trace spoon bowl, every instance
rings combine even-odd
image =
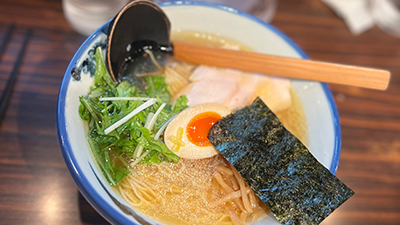
[[[151,61],[145,51],[150,50],[161,65],[164,61],[171,44],[169,40],[170,32],[170,23],[168,18],[159,6],[149,1],[143,0],[138,1],[133,1],[122,9],[110,23],[108,30],[107,50],[106,59],[110,74],[115,82],[120,82],[125,79],[130,79],[133,83],[141,81],[135,74],[150,72],[157,69]]]

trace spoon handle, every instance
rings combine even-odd
[[[390,79],[390,71],[345,65],[315,61],[304,59],[292,58],[255,53],[208,47],[204,46],[180,42],[173,42],[174,50],[174,55],[177,59],[198,64],[202,64],[220,67],[224,67],[241,70],[282,76],[292,78],[317,81],[321,82],[341,84],[380,90],[386,90]]]

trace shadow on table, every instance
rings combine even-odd
[[[107,225],[111,224],[109,223],[92,207],[79,191],[78,190],[78,195],[79,209],[80,217],[83,225],[84,224],[97,224],[95,225],[102,224]]]

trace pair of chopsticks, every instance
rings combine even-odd
[[[0,99],[0,122],[1,122],[4,116],[10,97],[13,87],[17,77],[20,65],[21,65],[22,59],[24,55],[27,44],[33,30],[29,28],[25,35],[22,47],[18,55],[16,63],[15,62],[14,67],[7,82],[6,87]],[[15,26],[16,25],[12,24],[5,35],[2,45],[0,47],[0,60],[7,45]]]

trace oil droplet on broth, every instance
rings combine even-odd
[[[164,196],[167,198],[172,198],[172,195],[174,195],[170,192],[166,192]]]
[[[171,188],[171,193],[176,194],[181,194],[183,190],[183,188],[182,187],[177,185],[173,185]]]

